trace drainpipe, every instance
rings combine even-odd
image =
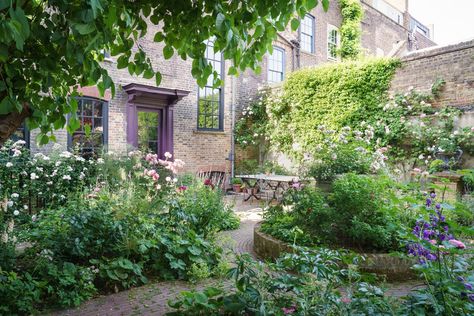
[[[296,69],[299,69],[300,67],[300,42],[297,40],[294,39],[290,41],[290,42],[292,46],[292,51],[295,53],[293,58],[296,59]],[[293,63],[293,70],[295,70],[294,61]]]
[[[236,80],[235,75],[231,75],[231,94],[232,96],[230,108],[231,112],[231,151],[229,156],[231,156],[229,158],[231,162],[231,179],[234,178],[235,174],[235,131],[234,133],[235,127],[235,102],[236,96],[235,98],[236,90]]]

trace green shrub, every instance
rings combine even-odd
[[[131,287],[143,284],[147,282],[147,278],[143,274],[143,269],[142,264],[134,263],[127,259],[120,257],[112,259],[94,259],[89,262],[99,268],[99,278],[98,282],[103,284],[104,288],[113,289],[116,293],[120,289],[127,289]]]
[[[93,283],[95,276],[94,272],[89,268],[79,266],[69,262],[63,262],[55,263],[51,262],[47,259],[42,259],[37,262],[32,273],[33,278],[40,283],[44,282],[43,297],[41,303],[46,305],[64,307],[73,306],[77,306],[86,300],[90,299],[97,291]]]
[[[388,250],[397,249],[398,245],[397,240],[397,235],[399,226],[397,222],[391,214],[389,197],[390,193],[390,189],[385,181],[369,176],[357,175],[348,173],[333,182],[333,192],[331,196],[331,204],[334,209],[334,236],[346,243],[355,247],[366,249]]]
[[[200,183],[196,183],[182,192],[178,199],[178,203],[173,213],[175,219],[186,223],[193,230],[199,234],[207,236],[221,230],[234,229],[238,228],[240,221],[233,212],[232,208],[224,203],[222,199],[222,193],[218,190],[213,189]]]
[[[32,314],[36,311],[35,306],[40,303],[41,293],[41,284],[33,279],[30,274],[26,273],[23,277],[14,272],[3,271],[0,268],[0,315],[27,315]]]
[[[329,232],[331,227],[331,211],[326,204],[322,194],[317,190],[311,187],[305,187],[297,189],[290,189],[284,196],[282,201],[279,205],[271,206],[266,210],[264,215],[265,221],[262,225],[262,231],[282,240],[292,243],[296,243],[302,245],[309,245],[328,241]]]

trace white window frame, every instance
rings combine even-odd
[[[286,57],[286,53],[284,48],[277,46],[273,46],[273,52],[272,54],[268,53],[267,68],[267,82],[271,84],[283,82],[285,78]],[[279,69],[274,68],[270,68],[270,61],[273,57],[276,51],[280,52],[282,56],[281,64],[282,66],[281,72]],[[281,79],[280,81],[276,81],[270,80],[270,73],[276,73],[280,74]]]
[[[310,14],[306,14],[304,18],[300,20],[299,35],[299,40],[301,44],[303,36],[309,37],[310,39],[310,49],[308,50],[304,49],[301,45],[301,51],[313,54],[315,53],[315,31],[316,25],[315,18],[314,16]],[[304,21],[304,19],[309,19],[311,24],[311,34],[303,32],[302,29],[302,25]]]
[[[333,31],[336,31],[337,33],[336,43],[335,44],[337,50],[340,46],[340,33],[339,28],[333,25],[329,24],[327,24],[327,59],[333,61],[337,61],[339,60],[339,56],[334,57],[330,55],[330,45],[334,45],[334,43],[329,41],[332,30]]]

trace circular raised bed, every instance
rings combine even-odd
[[[381,253],[363,253],[362,255],[366,260],[359,265],[361,271],[385,276],[386,279],[390,281],[400,281],[417,278],[411,267],[416,261],[405,258],[401,258],[393,254]],[[274,260],[282,254],[286,252],[292,252],[291,246],[287,243],[272,237],[260,231],[261,221],[254,226],[254,252],[262,259]]]

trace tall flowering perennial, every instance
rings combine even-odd
[[[409,243],[407,247],[409,255],[418,258],[419,265],[415,265],[415,270],[422,273],[428,284],[427,288],[419,291],[429,293],[434,299],[428,303],[423,301],[425,311],[440,310],[446,311],[442,315],[457,315],[462,311],[474,311],[474,292],[473,288],[474,274],[472,270],[472,266],[463,256],[466,250],[466,246],[463,242],[456,239],[450,230],[444,214],[442,205],[436,201],[436,193],[426,194],[425,209],[429,211],[429,220],[418,220],[411,233],[416,237],[416,240]],[[411,296],[409,302],[419,306],[419,296]]]
[[[460,246],[456,248],[465,248],[464,244],[454,239],[453,235],[449,233],[449,228],[445,217],[442,213],[442,208],[441,204],[435,201],[436,195],[435,193],[431,193],[426,199],[425,205],[426,209],[432,211],[433,213],[429,215],[430,221],[421,220],[417,221],[412,233],[421,241],[427,242],[438,249],[443,246],[443,242],[448,242],[453,245],[456,244]],[[434,261],[439,259],[439,254],[438,254],[421,243],[412,243],[408,245],[408,253],[413,256],[418,257],[421,264],[423,264],[429,261]]]

